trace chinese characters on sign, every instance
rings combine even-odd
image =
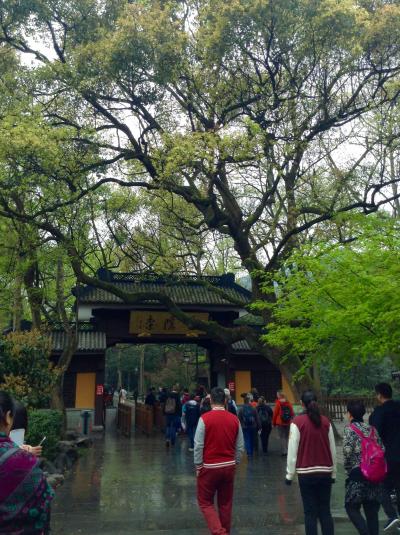
[[[130,325],[129,332],[132,334],[138,334],[145,333],[149,335],[169,334],[173,335],[190,334],[202,334],[201,332],[190,329],[168,312],[138,311],[131,311],[130,318]],[[192,317],[203,321],[207,321],[209,317],[208,313],[191,313]]]

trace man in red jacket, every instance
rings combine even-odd
[[[277,398],[274,409],[273,415],[273,419],[272,423],[274,427],[277,427],[280,439],[281,445],[281,452],[282,456],[287,456],[289,433],[290,425],[294,417],[294,413],[293,408],[290,402],[288,402],[283,391],[277,391]]]
[[[225,409],[225,391],[221,388],[217,387],[211,390],[211,404],[212,410],[203,414],[200,418],[195,435],[194,458],[197,474],[197,495],[199,506],[204,516],[211,534],[216,535],[230,535],[235,468],[239,462],[244,448],[244,442],[241,427],[237,417]],[[218,514],[214,506],[214,499],[217,493]]]

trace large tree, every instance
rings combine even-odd
[[[399,220],[373,216],[367,220],[357,218],[352,223],[354,240],[346,244],[326,244],[315,247],[304,246],[292,254],[285,268],[274,274],[276,301],[272,306],[272,319],[268,325],[268,333],[263,336],[269,343],[282,348],[286,354],[304,354],[304,368],[329,364],[331,370],[344,372],[352,367],[374,362],[382,362],[386,358],[392,361],[392,368],[397,369],[400,364],[399,311],[398,297],[400,260]],[[269,278],[264,286],[266,291],[271,292],[271,282]],[[261,307],[265,306],[265,302],[260,302]]]
[[[303,363],[297,354],[282,360],[280,350],[262,345],[252,330],[245,327],[226,329],[196,321],[181,310],[163,294],[129,294],[95,278],[82,262],[79,239],[64,222],[71,214],[69,208],[103,187],[145,191],[187,204],[197,212],[192,226],[229,240],[243,268],[250,274],[254,299],[269,299],[259,290],[260,274],[276,270],[299,244],[329,231],[331,240],[342,240],[341,230],[333,221],[338,214],[356,211],[368,214],[397,199],[397,176],[378,172],[372,154],[383,138],[378,131],[373,136],[362,121],[378,112],[384,117],[398,97],[400,62],[400,7],[397,1],[268,0],[172,0],[168,2],[149,0],[128,2],[124,0],[32,0],[22,3],[4,0],[0,8],[0,43],[32,61],[28,68],[26,59],[19,75],[30,97],[1,119],[2,140],[0,150],[2,190],[0,196],[2,214],[34,225],[65,246],[78,280],[105,288],[133,304],[156,298],[189,326],[204,330],[226,345],[244,337],[278,366],[290,381]],[[11,192],[20,191],[21,184],[29,199],[20,208]],[[186,208],[181,215],[188,224]]]

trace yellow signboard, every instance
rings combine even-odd
[[[168,312],[140,311],[131,311],[130,318],[130,325],[129,332],[136,335],[141,334],[145,336],[152,335],[168,334],[173,335],[197,335],[204,333],[190,329]],[[195,319],[204,321],[208,321],[209,317],[209,313],[191,313],[190,315]]]

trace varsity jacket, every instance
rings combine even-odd
[[[287,479],[292,480],[297,472],[298,476],[315,475],[323,475],[330,476],[334,479],[336,476],[336,449],[333,431],[332,427],[329,421],[325,416],[321,416],[322,421],[320,427],[316,427],[307,415],[303,414],[296,417],[291,424],[288,449],[287,462]]]
[[[197,469],[202,467],[207,468],[221,468],[234,465],[239,463],[244,447],[243,433],[238,418],[234,415],[227,411],[222,407],[214,407],[212,410],[202,415],[199,420],[194,440],[194,462]]]

